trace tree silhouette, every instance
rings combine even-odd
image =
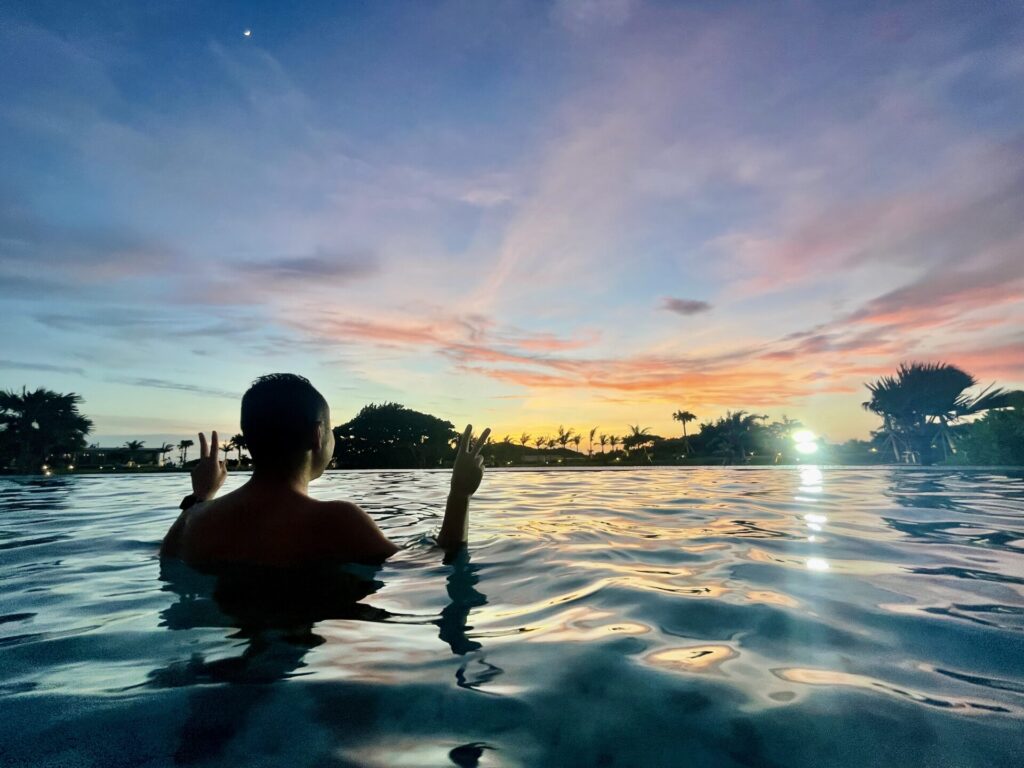
[[[642,451],[645,459],[649,462],[651,462],[650,456],[647,449],[654,443],[664,439],[656,435],[650,434],[650,428],[646,427],[642,428],[637,425],[630,425],[631,434],[622,440],[623,446],[629,454],[638,449]]]
[[[407,408],[397,403],[367,404],[352,420],[334,428],[336,443],[335,455],[338,467],[357,468],[393,467],[399,468],[436,467],[454,458],[455,444],[459,437],[451,422]]]
[[[683,427],[684,449],[686,453],[690,453],[691,450],[687,433],[687,423],[693,421],[697,418],[692,412],[680,410],[673,413],[673,419],[681,422]]]
[[[759,443],[764,427],[759,423],[768,416],[751,414],[743,410],[734,412],[729,411],[715,422],[702,424],[701,435],[709,449],[713,452],[723,456],[728,463],[747,463],[753,447]]]
[[[589,432],[589,439],[588,456],[592,456],[594,439],[596,433],[599,427],[595,426]]]
[[[237,462],[239,466],[241,466],[242,458],[242,451],[243,449],[247,450],[248,448],[246,439],[244,435],[240,433],[235,435],[231,438],[230,443],[237,451]]]
[[[194,445],[194,441],[190,439],[184,439],[179,442],[178,447],[180,451],[180,462],[183,467],[187,460],[187,456],[188,448]]]
[[[965,417],[1012,405],[1018,394],[990,385],[975,396],[965,391],[978,383],[975,378],[958,367],[944,363],[909,362],[900,364],[895,376],[886,376],[866,385],[872,397],[862,404],[864,408],[882,417],[883,425],[878,435],[892,451],[897,462],[931,464],[937,459],[936,449],[941,449],[942,459],[957,451],[950,425]]]
[[[165,442],[161,444],[160,452],[162,458],[164,456],[170,452],[175,448],[172,444]]]
[[[82,398],[75,393],[61,394],[41,387],[31,392],[22,387],[21,394],[11,390],[0,391],[0,466],[13,466],[24,472],[37,472],[55,456],[71,455],[85,447],[85,436],[93,429],[93,423],[77,411]]]

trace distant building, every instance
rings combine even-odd
[[[129,466],[138,467],[159,467],[164,465],[167,452],[159,448],[141,448],[133,450],[122,447],[90,447],[77,452],[77,464],[79,468],[119,467]]]

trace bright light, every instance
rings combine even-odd
[[[792,438],[796,444],[795,447],[798,453],[805,454],[811,454],[817,452],[818,449],[817,438],[815,434],[809,430],[803,429],[793,433]]]
[[[799,470],[802,485],[807,486],[819,486],[823,480],[823,474],[819,468],[812,466],[804,467]]]
[[[822,571],[829,570],[829,565],[827,561],[821,558],[809,558],[806,563],[806,567],[810,570]]]
[[[251,29],[245,29],[243,32],[243,36],[249,38],[247,37],[251,37],[252,33]]]

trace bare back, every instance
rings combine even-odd
[[[326,559],[363,562],[382,560],[398,550],[383,535],[367,514],[355,505],[344,501],[319,501],[289,489],[267,493],[265,489],[257,491],[247,485],[223,497],[200,504],[183,513],[180,528],[177,523],[165,539],[164,554],[178,556],[192,565],[240,563],[285,567],[305,565]]]

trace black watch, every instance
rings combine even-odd
[[[193,493],[191,493],[185,496],[179,506],[180,510],[186,510],[203,500]]]

